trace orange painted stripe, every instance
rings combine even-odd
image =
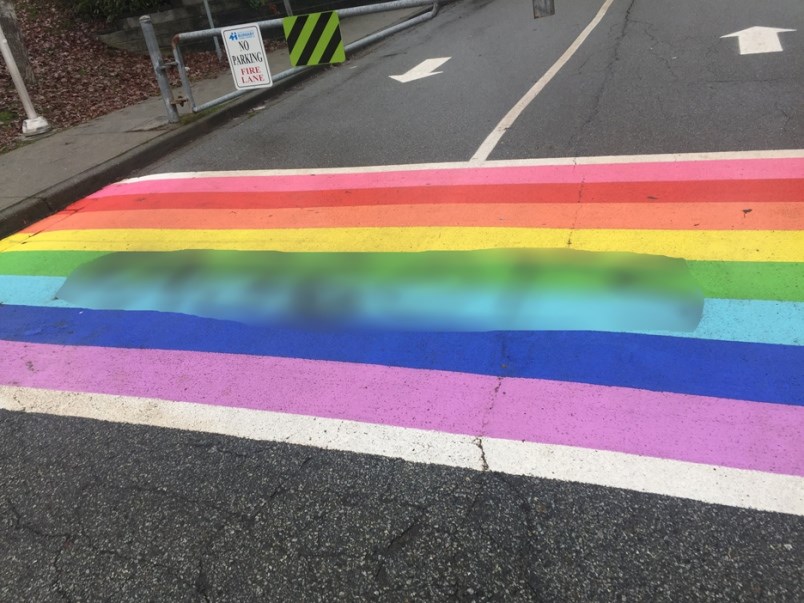
[[[643,203],[651,205],[666,203],[732,202],[737,203],[804,202],[804,180],[777,180],[707,181],[681,182],[639,182],[438,186],[314,191],[292,191],[156,193],[108,196],[80,201],[71,209],[96,210],[217,209],[269,209],[311,207],[505,203],[510,204],[563,203]]]
[[[804,230],[804,203],[760,203],[749,206],[732,203],[634,204],[490,204],[373,206],[246,210],[231,210],[167,209],[145,212],[137,211],[63,212],[29,227],[26,231],[135,228],[160,229],[259,229],[268,228],[464,226],[485,227],[501,226],[543,228],[717,230]]]

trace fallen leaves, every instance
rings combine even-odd
[[[36,108],[56,129],[73,126],[158,95],[158,89],[149,57],[110,48],[95,38],[95,33],[109,26],[104,22],[94,23],[82,21],[70,14],[58,0],[17,0],[16,8],[19,25],[38,82],[28,90]],[[20,142],[22,124],[25,114],[4,63],[0,60],[0,153],[13,148]],[[218,61],[214,52],[198,52],[185,55],[192,79],[202,79],[216,75],[227,68]],[[171,77],[178,81],[175,71]]]

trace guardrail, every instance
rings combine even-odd
[[[232,100],[248,92],[247,90],[237,90],[199,105],[195,101],[181,50],[181,43],[216,38],[221,35],[222,27],[182,33],[175,35],[172,42],[174,61],[165,61],[161,53],[150,17],[146,15],[140,18],[140,23],[162,96],[164,101],[169,122],[176,123],[180,121],[177,106],[189,102],[192,111],[196,113]],[[430,11],[386,28],[355,41],[345,46],[346,53],[353,52],[393,34],[433,18],[438,14],[441,0],[394,0],[394,1],[337,10],[339,17],[344,18],[418,7],[431,7]],[[177,67],[184,96],[175,99],[167,77],[167,69]],[[316,66],[300,66],[290,68],[271,76],[274,83]],[[261,30],[277,29],[282,28],[282,18],[256,22]]]

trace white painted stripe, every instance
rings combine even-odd
[[[512,126],[514,122],[559,71],[571,58],[603,18],[614,0],[606,0],[596,15],[568,48],[550,68],[517,103],[499,123],[483,142],[470,161],[477,163],[486,161],[491,153],[507,130]]]
[[[518,167],[533,167],[579,165],[597,165],[643,163],[668,163],[725,160],[786,159],[804,159],[804,149],[799,150],[771,150],[720,152],[679,153],[671,154],[629,155],[545,158],[485,161],[479,166],[472,161],[368,166],[329,168],[248,170],[167,173],[153,174],[119,181],[123,183],[184,179],[262,176],[295,176],[397,172],[449,169],[464,169]]]
[[[159,399],[9,386],[0,386],[0,409],[63,416],[77,417],[104,421],[218,434],[264,441],[269,441],[398,458],[412,462],[427,463],[480,470],[482,465],[478,448],[473,437],[350,421],[248,409],[170,401]]]
[[[489,470],[518,475],[585,483],[690,499],[717,504],[804,516],[804,478],[590,449],[457,435],[439,432],[271,412],[122,396],[0,386],[0,409],[196,431],[403,459],[412,462],[482,470],[484,458]]]
[[[804,478],[798,477],[634,455],[608,451],[484,438],[483,444],[489,469],[503,473],[599,485],[690,499],[714,504],[800,515],[804,515]]]

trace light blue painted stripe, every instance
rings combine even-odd
[[[66,280],[64,277],[40,277],[0,275],[0,304],[52,307],[75,307],[74,305],[56,298],[56,294]]]
[[[672,336],[701,339],[800,346],[804,345],[804,303],[756,300],[706,299],[702,319],[694,332],[628,331],[637,334]],[[57,277],[0,276],[0,303],[10,305],[53,307],[78,307],[54,297],[66,279]]]
[[[804,302],[785,302],[758,300],[706,299],[702,319],[694,332],[689,334],[666,332],[644,332],[649,334],[691,337],[701,339],[763,343],[800,346],[804,345]]]

